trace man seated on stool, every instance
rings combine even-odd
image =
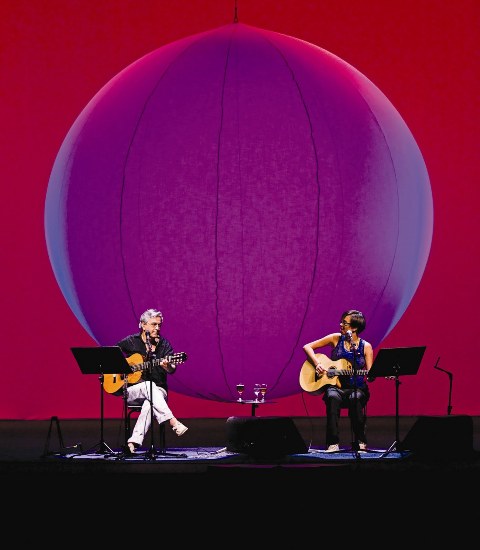
[[[127,358],[135,354],[140,354],[144,359],[155,360],[165,359],[157,364],[153,363],[152,367],[144,370],[141,379],[138,383],[130,385],[126,388],[128,406],[141,405],[141,410],[132,433],[127,442],[129,452],[134,453],[136,449],[142,445],[144,438],[150,427],[151,421],[150,396],[150,385],[152,387],[153,414],[159,424],[168,421],[174,432],[180,437],[189,429],[176,418],[167,404],[168,391],[167,374],[173,374],[176,370],[176,364],[168,361],[167,357],[173,355],[173,349],[169,341],[159,334],[163,321],[163,314],[158,309],[149,309],[141,315],[139,324],[140,332],[130,335],[123,339],[117,344],[121,349]],[[150,376],[153,383],[150,382]]]

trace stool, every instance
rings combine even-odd
[[[126,424],[126,429],[128,434],[131,434],[131,414],[135,413],[139,414],[141,410],[142,406],[140,405],[127,405]],[[160,452],[164,452],[166,448],[166,439],[165,422],[159,424],[159,446]],[[154,429],[152,425],[150,429]],[[155,424],[156,422],[155,418],[154,420]]]
[[[364,427],[365,435],[366,437],[367,427],[367,422],[368,418],[367,413],[367,403],[365,403],[365,405],[363,407],[363,413],[365,420]],[[338,411],[338,418],[340,418],[342,409],[348,410],[349,408],[348,404],[344,404],[343,406],[342,404]]]

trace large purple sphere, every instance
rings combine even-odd
[[[299,372],[305,358],[303,344],[337,330],[341,312],[352,307],[362,310],[368,322],[364,336],[375,348],[392,329],[409,305],[425,269],[432,239],[433,207],[428,175],[420,150],[402,118],[381,91],[361,73],[331,53],[296,38],[240,24],[231,24],[169,44],[136,61],[113,79],[89,102],[66,136],[52,170],[45,207],[46,242],[55,275],[68,304],[88,333],[101,345],[114,345],[119,339],[137,330],[139,315],[151,306],[163,310],[165,321],[162,331],[177,351],[187,352],[188,359],[170,379],[170,388],[183,394],[217,401],[236,399],[235,383],[244,382],[248,399],[254,382],[268,383],[270,399],[300,393]]]

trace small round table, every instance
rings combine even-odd
[[[255,416],[255,413],[256,409],[259,405],[266,404],[275,404],[276,402],[277,401],[267,400],[262,400],[264,401],[256,400],[248,400],[240,399],[242,400],[237,400],[232,403],[235,403],[244,405],[246,404],[250,404],[251,406],[251,416]]]

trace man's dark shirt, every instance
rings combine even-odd
[[[143,358],[142,362],[146,361],[147,353],[146,345],[141,338],[140,332],[126,337],[117,343],[127,358],[136,353],[141,355]],[[167,339],[160,335],[159,340],[155,352],[151,355],[151,359],[160,360],[165,357],[174,354],[173,349],[170,343]],[[151,378],[156,385],[163,388],[168,392],[167,373],[159,364],[151,367]],[[142,371],[142,379],[146,380],[150,380],[150,367]]]

